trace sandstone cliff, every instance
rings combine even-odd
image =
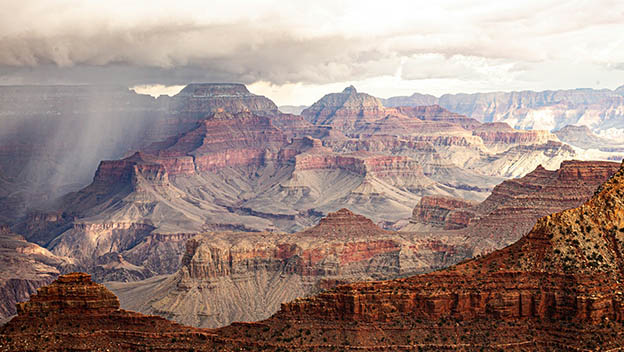
[[[326,215],[315,227],[291,235],[271,233],[210,233],[188,240],[180,270],[174,275],[127,283],[108,283],[107,286],[120,296],[123,308],[161,316],[189,325],[205,327],[218,327],[242,320],[255,321],[267,318],[279,309],[280,304],[330,288],[341,283],[395,277],[434,270],[469,257],[471,253],[461,245],[448,245],[432,238],[426,239],[382,230],[369,219],[345,209]]]
[[[591,197],[598,186],[604,182],[618,170],[620,164],[611,162],[585,161],[564,161],[559,169],[551,171],[540,166],[522,178],[507,180],[496,186],[489,197],[479,204],[467,204],[460,200],[436,197],[424,197],[415,208],[409,225],[404,227],[403,231],[436,231],[456,229],[458,231],[444,231],[445,235],[461,238],[467,237],[471,247],[478,253],[487,252],[506,246],[516,241],[523,235],[528,232],[538,219],[549,214],[578,206]]]

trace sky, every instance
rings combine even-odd
[[[583,88],[615,88],[624,84],[624,1],[597,0],[587,1],[493,1],[471,0],[432,1],[246,0],[166,0],[136,1],[118,0],[0,0],[0,84],[121,84],[149,94],[174,94],[189,82],[239,82],[247,84],[251,92],[268,96],[279,105],[310,105],[326,93],[338,91],[352,84],[362,91],[381,97],[426,93],[438,96],[446,93]]]

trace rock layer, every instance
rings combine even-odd
[[[271,334],[280,330],[280,337],[272,341],[286,341],[292,349],[302,349],[327,343],[347,350],[353,346],[366,350],[402,350],[412,346],[432,350],[494,349],[501,348],[508,350],[608,349],[618,346],[623,342],[617,333],[624,319],[624,300],[622,282],[623,263],[620,257],[624,235],[624,163],[619,171],[602,186],[591,199],[581,206],[542,218],[527,235],[512,245],[489,255],[436,272],[399,280],[342,285],[331,291],[283,305],[281,311],[269,320],[246,327],[261,336],[257,339],[271,339]],[[245,339],[236,325],[222,329],[232,339]],[[297,334],[308,329],[311,333]]]
[[[150,314],[157,314],[182,323],[204,327],[219,327],[238,320],[260,320],[268,317],[279,309],[281,303],[327,289],[341,283],[401,276],[434,270],[466,258],[472,255],[461,245],[449,245],[432,238],[426,239],[382,230],[369,219],[344,208],[325,217],[315,227],[291,235],[270,233],[213,233],[195,237],[187,242],[187,248],[179,271],[174,275],[129,283],[107,283],[108,287],[121,297],[122,307]]]
[[[74,292],[84,292],[79,297],[101,297],[101,303],[93,304],[94,312],[99,313],[102,305],[108,313],[94,319],[90,309],[64,311],[54,304],[45,309],[25,310],[0,330],[0,349],[23,352],[37,346],[38,350],[101,349],[117,344],[117,350],[146,349],[159,342],[159,350],[197,349],[202,350],[288,350],[292,351],[369,350],[379,351],[436,350],[607,350],[619,348],[624,342],[620,333],[624,327],[623,262],[620,255],[624,241],[624,162],[619,171],[597,190],[594,196],[581,206],[542,218],[527,235],[512,245],[483,257],[471,260],[441,271],[402,279],[341,285],[318,295],[284,304],[279,312],[267,320],[256,323],[238,323],[213,331],[194,330],[143,315],[110,309],[111,295],[92,292],[106,292],[75,275],[66,284],[77,286]],[[37,302],[56,301],[56,289],[45,289]],[[59,282],[50,287],[64,286]],[[44,323],[46,332],[39,331]],[[51,318],[41,315],[44,310]],[[86,299],[68,300],[82,302]]]

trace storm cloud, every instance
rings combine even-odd
[[[531,82],[544,74],[542,86],[582,85],[586,82],[572,77],[579,67],[586,67],[590,75],[606,84],[617,85],[617,80],[624,81],[619,67],[624,60],[624,4],[620,1],[543,1],[503,2],[456,0],[439,5],[418,1],[227,1],[140,1],[134,2],[34,1],[4,3],[0,21],[0,84],[65,83],[163,84],[174,85],[197,81],[232,81],[250,84],[259,81],[278,86],[289,84],[318,85],[400,75],[399,79],[409,81],[445,80],[472,82],[477,86],[489,85],[493,88],[514,88],[520,81]],[[547,75],[555,67],[556,82]]]

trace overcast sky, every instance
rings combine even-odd
[[[581,1],[476,1],[464,0],[442,1],[357,1],[317,0],[313,1],[161,0],[140,1],[0,0],[0,84],[56,84],[111,83],[136,86],[151,93],[175,92],[177,86],[192,82],[240,82],[248,84],[252,92],[267,95],[279,104],[310,104],[326,93],[354,84],[358,89],[379,96],[407,95],[417,92],[439,95],[446,93],[527,89],[537,90],[584,87],[612,89],[624,84],[624,1],[595,0]]]

